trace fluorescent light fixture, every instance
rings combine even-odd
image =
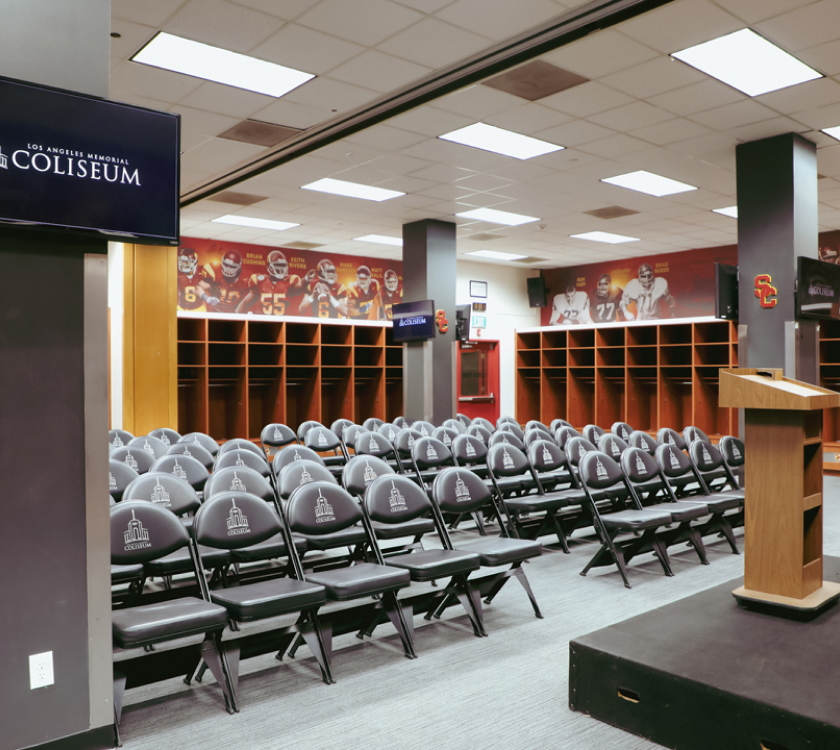
[[[696,187],[645,171],[642,170],[600,180],[604,182],[658,197],[696,190]]]
[[[403,241],[401,238],[375,234],[370,234],[360,237],[354,238],[354,241],[366,242],[401,247],[403,246]]]
[[[796,58],[746,27],[741,30],[677,52],[671,56],[751,96],[756,96],[822,77],[822,75]]]
[[[832,137],[840,141],[840,126],[831,127],[822,129],[822,133],[823,132]]]
[[[516,226],[530,222],[539,221],[540,218],[487,208],[476,209],[455,214],[459,217],[471,219],[509,226]]]
[[[176,36],[160,31],[150,42],[131,58],[132,61],[274,97],[280,97],[315,77],[314,75],[231,51]]]
[[[297,223],[293,223],[262,219],[238,215],[226,215],[212,220],[212,222],[218,223],[280,231],[286,230],[294,227],[301,226]]]
[[[405,193],[356,183],[329,178],[324,178],[301,187],[303,189],[380,202],[405,195]]]
[[[463,253],[466,255],[502,260],[519,260],[528,256],[503,252],[488,250],[480,250],[471,252]]]
[[[593,231],[579,234],[571,235],[569,237],[580,239],[611,244],[619,244],[629,242],[639,241],[640,238],[631,237],[602,231]]]
[[[563,147],[504,129],[482,123],[476,123],[472,125],[438,136],[441,139],[515,158],[525,160],[564,149]]]
[[[738,210],[737,206],[730,206],[717,209],[711,209],[716,213],[733,218],[738,219]]]

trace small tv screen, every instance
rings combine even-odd
[[[429,339],[436,337],[434,301],[430,300],[413,302],[401,303],[392,305],[393,328],[394,340],[400,342]]]
[[[138,243],[178,245],[179,239],[179,208],[180,116],[0,77],[0,222],[112,237]]]
[[[796,318],[835,319],[840,319],[840,266],[811,258],[799,256],[798,260],[797,273]]]
[[[739,308],[738,271],[737,267],[721,263],[715,263],[715,318],[737,321]]]

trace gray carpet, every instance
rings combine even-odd
[[[584,578],[578,574],[597,547],[591,539],[574,542],[571,555],[551,551],[525,566],[545,619],[536,620],[522,588],[511,580],[492,604],[484,609],[489,638],[475,638],[459,607],[449,608],[441,621],[430,623],[416,617],[416,660],[406,660],[391,625],[379,627],[372,638],[360,643],[352,634],[336,639],[333,662],[334,686],[323,685],[310,651],[302,647],[297,659],[279,663],[268,655],[243,662],[239,690],[240,714],[226,715],[217,683],[208,675],[203,684],[189,687],[176,680],[128,692],[122,723],[123,743],[131,750],[174,748],[281,750],[344,750],[373,746],[398,750],[491,748],[500,750],[541,748],[642,750],[659,746],[568,710],[568,643],[571,639],[743,575],[743,557],[731,554],[725,542],[708,540],[709,566],[701,566],[692,550],[672,551],[674,578],[666,578],[652,555],[644,555],[631,562],[631,590],[625,589],[615,570],[601,567]],[[824,554],[840,556],[840,478],[825,477]],[[743,549],[742,531],[738,531],[739,547]]]

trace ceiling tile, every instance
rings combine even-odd
[[[305,129],[334,117],[335,113],[331,109],[306,106],[288,100],[284,97],[252,114],[254,118],[263,121],[275,123],[284,126]]]
[[[598,140],[579,146],[580,150],[606,158],[612,158],[647,149],[651,144],[625,134],[616,134],[603,139]]]
[[[631,135],[657,145],[663,145],[696,137],[712,132],[706,127],[700,124],[684,118],[678,118],[664,122],[640,128],[630,131]]]
[[[282,3],[275,0],[230,0],[234,3],[280,17],[286,20],[292,20],[321,1],[319,0],[282,0]]]
[[[493,174],[499,177],[513,181],[526,181],[552,173],[551,169],[533,162],[533,160],[519,161],[499,169],[493,170]]]
[[[182,6],[187,4],[186,0],[145,0],[139,3],[134,0],[111,0],[111,13],[112,17],[128,20],[154,27],[159,27]]]
[[[778,44],[790,52],[837,40],[840,35],[840,26],[838,26],[838,13],[840,13],[836,0],[823,0],[820,2],[810,3],[756,25],[754,30]]]
[[[731,130],[730,134],[740,141],[745,142],[761,139],[792,132],[797,132],[802,129],[796,122],[786,117],[777,117],[770,119],[748,124]]]
[[[591,79],[602,77],[658,56],[655,51],[633,40],[613,29],[597,32],[543,56],[543,60]]]
[[[417,159],[403,154],[389,154],[367,162],[367,166],[390,173],[403,175],[411,173],[413,176],[417,176],[417,172],[427,167],[434,166],[426,160]]]
[[[802,0],[726,0],[726,10],[750,24],[776,16],[802,5]]]
[[[592,81],[540,100],[540,104],[576,117],[583,117],[630,103],[634,101],[634,98],[598,82]]]
[[[663,55],[654,59],[607,76],[601,79],[602,83],[638,98],[643,99],[707,79],[705,75],[687,65],[681,63],[675,59]]]
[[[459,187],[467,187],[477,192],[483,192],[500,190],[511,184],[511,181],[493,175],[485,174],[476,174],[471,176],[460,178],[455,184]]]
[[[340,112],[355,108],[377,97],[377,92],[331,79],[327,77],[320,77],[311,80],[291,92],[284,97],[293,102],[310,106],[321,107],[326,107]]]
[[[433,13],[454,1],[455,0],[393,0],[401,5],[409,7],[425,13]]]
[[[384,93],[405,85],[429,73],[433,69],[374,50],[368,50],[360,55],[330,71],[331,78],[358,85]]]
[[[822,78],[766,94],[754,99],[760,103],[784,114],[790,114],[804,110],[816,108],[829,104],[840,101],[840,83],[830,78]]]
[[[271,97],[211,82],[203,82],[199,87],[179,102],[189,107],[243,119],[249,117],[255,112],[263,108],[272,101]],[[287,125],[293,125],[289,123],[277,123]]]
[[[246,53],[280,27],[283,22],[275,17],[221,0],[191,0],[161,27],[169,33],[236,52]]]
[[[297,24],[287,24],[252,51],[255,56],[279,64],[316,75],[322,75],[364,51],[364,47]]]
[[[109,87],[119,91],[129,91],[137,95],[173,103],[180,101],[185,96],[199,88],[205,82],[200,79],[132,62],[126,61],[120,65],[110,74]]]
[[[638,101],[626,105],[589,116],[589,120],[598,124],[618,130],[628,130],[646,126],[673,119],[673,114],[645,102]]]
[[[219,134],[218,137],[265,147],[272,147],[299,134],[300,130],[258,121],[246,119]]]
[[[571,122],[538,132],[536,136],[557,144],[565,146],[575,146],[609,136],[616,132],[596,124],[582,120],[576,120]]]
[[[534,103],[529,103],[482,119],[485,123],[527,135],[570,121],[572,117],[553,109]]]
[[[111,34],[117,33],[121,37],[111,39],[111,56],[126,59],[132,56],[154,36],[157,30],[153,27],[116,18],[112,18],[111,25]]]
[[[373,46],[402,30],[424,17],[416,11],[383,0],[324,0],[297,19],[299,23],[366,46]]]
[[[682,116],[688,115],[739,101],[747,101],[747,97],[733,88],[719,82],[708,79],[664,94],[650,97],[648,101],[652,104]]]
[[[429,105],[425,105],[387,120],[389,125],[412,132],[434,137],[471,124],[475,122],[474,118],[458,115],[438,109]]]
[[[801,50],[797,53],[797,57],[820,72],[826,75],[835,75],[840,74],[840,41],[832,41],[827,43]]]
[[[772,118],[776,116],[775,112],[753,100],[745,100],[691,115],[690,119],[715,130],[724,130]]]
[[[436,17],[495,40],[507,39],[519,32],[559,15],[560,11],[556,5],[548,0],[518,0],[514,2],[506,2],[495,5],[491,12],[487,12],[487,0],[458,0],[436,13]]]
[[[381,50],[426,66],[436,69],[462,59],[490,45],[489,39],[432,18],[427,18],[378,45]],[[348,0],[339,0],[343,3]]]
[[[361,145],[373,146],[384,151],[397,151],[420,142],[426,139],[424,135],[413,133],[384,124],[379,124],[349,136],[346,140],[350,143],[357,143]]]
[[[493,89],[479,85],[473,85],[450,94],[434,101],[434,107],[471,118],[473,122],[480,121],[489,116],[517,108],[522,104],[521,98]]]

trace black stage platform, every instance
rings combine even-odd
[[[831,607],[809,622],[797,622],[741,609],[730,592],[743,582],[735,580],[577,639],[570,643],[569,707],[666,747],[687,750],[840,750],[840,606]],[[825,558],[823,579],[840,583],[840,558]]]

